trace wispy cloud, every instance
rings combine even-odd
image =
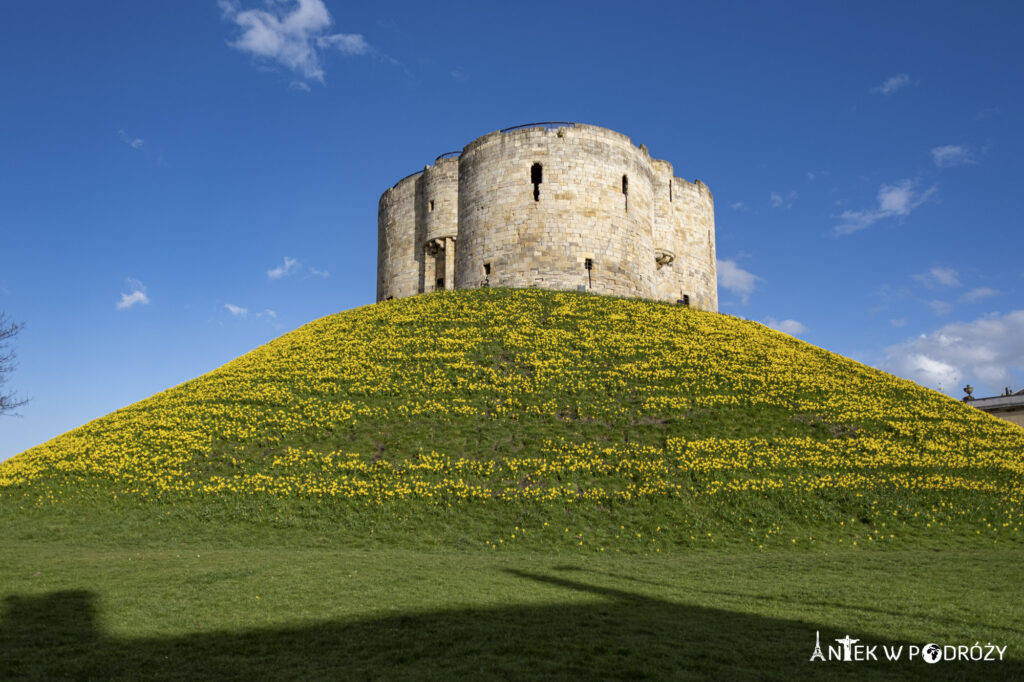
[[[310,267],[309,271],[312,275],[321,277],[326,278],[330,277],[330,272],[328,271],[319,269],[314,267]]]
[[[895,318],[888,321],[894,328],[901,328],[906,326],[907,322],[906,318]]]
[[[146,293],[146,287],[139,281],[133,278],[127,278],[125,284],[125,288],[129,291],[121,293],[121,299],[115,303],[116,310],[127,310],[139,304],[144,305],[151,302]]]
[[[977,287],[963,294],[960,298],[961,301],[973,303],[983,299],[999,295],[1001,293],[997,290],[989,287]]]
[[[118,129],[118,134],[121,140],[126,144],[134,149],[139,150],[144,147],[145,141],[141,138],[135,137],[128,134],[122,129]]]
[[[923,190],[918,190],[913,180],[905,179],[894,184],[881,186],[877,196],[878,208],[870,210],[845,211],[840,215],[841,222],[834,227],[834,234],[840,236],[854,233],[867,228],[881,220],[892,217],[900,217],[908,215],[916,208],[930,199],[937,192],[937,187],[933,186]]]
[[[940,300],[932,300],[927,302],[927,304],[937,316],[944,316],[949,314],[952,310],[952,304],[948,302]]]
[[[938,167],[949,167],[972,164],[976,163],[976,152],[971,148],[958,145],[945,145],[930,149],[934,164]]]
[[[891,95],[898,91],[910,83],[910,76],[904,73],[900,73],[890,77],[884,81],[881,85],[872,88],[870,92],[886,95]]]
[[[278,279],[294,273],[300,267],[297,259],[285,256],[282,265],[277,266],[267,271],[267,277],[271,279]]]
[[[122,128],[117,131],[118,136],[123,143],[133,149],[139,152],[146,158],[159,166],[166,166],[168,165],[159,149],[155,149],[148,143],[143,138],[131,135]]]
[[[928,287],[942,286],[953,287],[960,286],[959,274],[954,268],[932,267],[927,272],[913,275],[914,278]]]
[[[756,287],[756,283],[760,278],[737,265],[733,260],[717,260],[717,277],[719,286],[741,296],[742,303],[746,304]]]
[[[235,24],[239,33],[229,46],[260,58],[275,62],[296,73],[303,79],[323,82],[325,73],[322,64],[323,52],[335,50],[346,56],[357,56],[369,54],[373,49],[361,34],[327,33],[334,21],[322,0],[269,0],[263,9],[241,9],[238,0],[218,0],[225,19]]]
[[[368,54],[370,51],[370,46],[361,34],[336,34],[328,36],[317,38],[318,47],[333,48],[339,51],[343,54],[351,56],[359,56]]]
[[[769,317],[764,320],[764,324],[769,327],[778,331],[794,336],[801,334],[807,331],[806,326],[799,322],[792,319],[778,320],[772,317]]]
[[[784,196],[776,192],[771,192],[769,199],[772,207],[779,208],[791,208],[794,202],[798,197],[798,193],[795,191],[790,191]]]
[[[271,309],[265,309],[261,312],[251,314],[248,308],[229,303],[225,303],[223,307],[231,316],[242,319],[249,319],[262,320],[268,324],[275,328],[280,328],[281,325],[277,323],[277,312]]]
[[[955,323],[886,349],[886,358],[883,364],[884,369],[932,388],[937,388],[952,395],[958,392],[961,382],[968,381],[985,385],[992,391],[998,391],[1005,385],[1012,384],[1011,369],[1024,370],[1024,309],[1001,315],[987,316],[968,323]]]

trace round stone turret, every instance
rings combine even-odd
[[[530,124],[491,133],[468,144],[459,155],[448,154],[384,193],[379,207],[378,300],[447,288],[467,288],[485,285],[579,290],[680,302],[707,310],[717,310],[713,201],[707,186],[675,177],[670,163],[651,158],[646,148],[634,146],[627,136],[604,128],[573,123]]]

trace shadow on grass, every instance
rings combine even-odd
[[[586,594],[595,600],[585,603],[450,611],[233,632],[208,633],[166,638],[109,638],[99,628],[94,594],[82,591],[57,592],[39,596],[7,598],[0,628],[0,679],[445,679],[459,677],[470,679],[823,679],[927,679],[939,675],[946,679],[1024,679],[1024,662],[926,664],[906,661],[869,663],[809,662],[817,629],[824,647],[846,634],[824,624],[810,624],[679,604],[557,577],[509,570],[522,581]],[[908,643],[868,640],[864,642],[881,646]]]

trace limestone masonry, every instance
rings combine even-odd
[[[635,147],[628,137],[606,128],[572,123],[539,123],[493,132],[473,141],[460,152],[445,153],[422,171],[404,178],[380,197],[378,214],[378,301],[442,289],[499,286],[581,290],[683,303],[705,310],[717,311],[717,295],[713,199],[707,185],[675,177],[669,162],[651,158],[645,146]]]

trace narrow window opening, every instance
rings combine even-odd
[[[625,174],[622,177],[622,192],[625,198],[625,207],[628,211],[628,178]]]
[[[670,178],[669,185],[669,194],[670,202],[674,201],[673,200],[673,182]]]
[[[434,200],[430,200],[429,203],[429,208],[428,210],[432,212],[434,209]]]
[[[444,278],[438,278],[436,282],[436,288],[440,290],[440,289],[444,289]]]
[[[485,263],[484,266],[484,273],[489,276],[491,273],[491,264],[489,263]]]
[[[588,279],[588,287],[592,288],[592,276],[593,262],[591,258],[586,258],[584,264],[587,271]]]
[[[531,168],[531,181],[534,186],[533,196],[535,201],[539,201],[540,192],[539,189],[539,185],[543,182],[542,175],[542,165],[539,163],[534,163]]]

